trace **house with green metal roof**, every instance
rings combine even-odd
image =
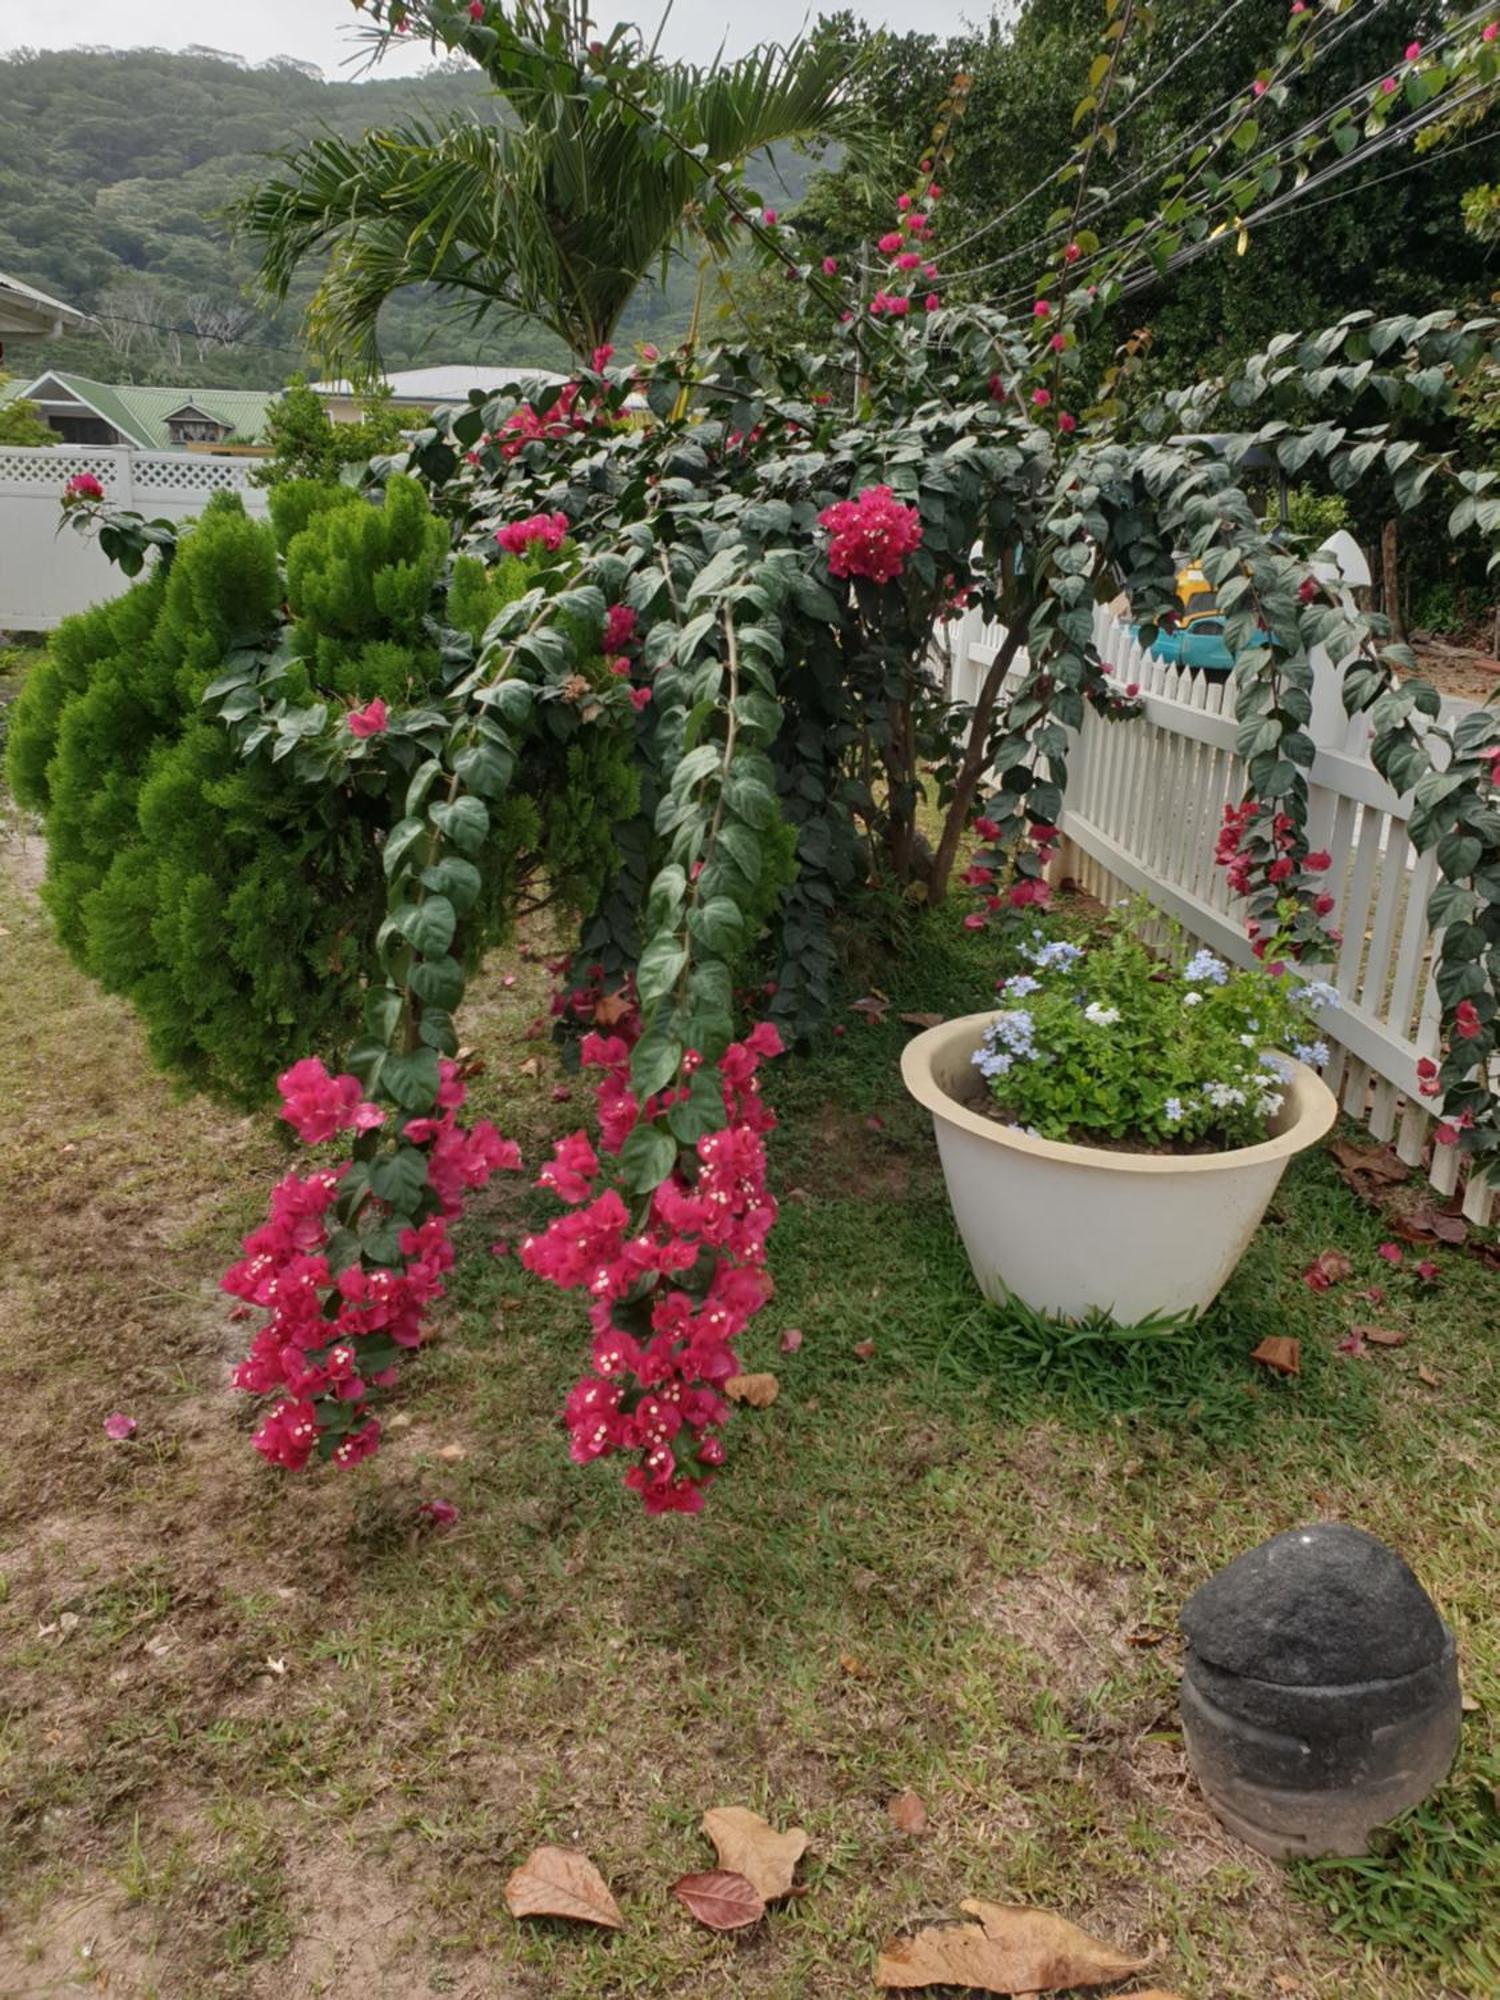
[[[157,386],[111,385],[62,371],[49,371],[11,392],[25,397],[66,444],[124,446],[150,451],[165,451],[200,446],[255,444],[262,435],[267,410],[279,392],[241,389],[191,389]]]

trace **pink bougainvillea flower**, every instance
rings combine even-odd
[[[903,193],[897,197],[897,209],[903,212],[909,210],[912,206],[913,199],[910,193]]]
[[[963,927],[972,930],[977,930],[985,927],[987,919],[982,912],[971,912],[963,918]]]
[[[839,267],[837,259],[831,256],[825,256],[822,261],[822,271],[825,276],[832,277],[836,275]]]
[[[1045,299],[1037,299],[1033,306],[1033,315],[1038,318],[1044,318],[1049,317],[1052,309],[1050,303]]]
[[[918,269],[923,261],[921,253],[912,251],[905,251],[895,259],[896,267],[903,271],[910,271]]]
[[[375,697],[363,708],[349,711],[346,717],[347,727],[356,738],[365,739],[384,733],[388,726],[388,711],[381,697]]]
[[[471,21],[478,23],[483,19],[485,9],[483,0],[470,0],[468,11]]]
[[[1386,95],[1393,94],[1398,88],[1396,78],[1389,76],[1381,80],[1380,87],[1381,92]]]
[[[1326,872],[1331,866],[1332,860],[1331,854],[1325,850],[1319,850],[1309,853],[1306,857],[1303,864],[1305,871],[1312,873]]]
[[[488,1245],[489,1254],[498,1259],[506,1258],[512,1254],[512,1247],[507,1239],[496,1239]]]
[[[1417,1276],[1425,1282],[1433,1282],[1439,1277],[1439,1270],[1437,1264],[1428,1258],[1418,1262],[1414,1268]]]
[[[1482,1024],[1476,1008],[1471,1000],[1465,999],[1460,1002],[1455,1010],[1454,1031],[1461,1039],[1476,1039],[1482,1031]]]
[[[1442,1122],[1437,1125],[1433,1137],[1438,1145],[1449,1146],[1457,1143],[1460,1135],[1457,1126],[1447,1122]]]
[[[629,699],[633,708],[639,713],[652,701],[652,690],[647,687],[634,687],[629,692]]]
[[[1267,86],[1264,80],[1258,78],[1253,81],[1251,88],[1253,97],[1259,97],[1265,94]]]
[[[496,531],[495,541],[508,554],[519,555],[533,544],[539,544],[549,552],[555,552],[568,534],[570,525],[566,515],[559,511],[549,514],[540,513],[522,520],[505,524]]]
[[[1490,21],[1483,29],[1481,33],[1481,41],[1488,43],[1494,42],[1500,34],[1500,22]]]
[[[904,239],[900,231],[892,231],[882,236],[879,240],[877,246],[881,253],[888,256],[894,255],[904,249]]]
[[[763,218],[764,224],[768,227],[775,225],[778,219],[778,213],[775,209],[767,208],[763,212]]]
[[[1078,261],[1082,253],[1080,245],[1076,242],[1070,242],[1064,247],[1063,254],[1064,261],[1070,265]]]
[[[975,819],[973,823],[973,830],[978,837],[985,841],[995,841],[1000,835],[1000,825],[989,817],[981,816]]]
[[[830,574],[836,577],[863,577],[880,584],[889,583],[901,574],[905,559],[923,540],[919,510],[898,501],[888,486],[878,485],[863,489],[853,500],[838,502],[822,511],[817,520],[829,536],[828,563]]]
[[[924,310],[928,313],[932,313],[940,309],[941,301],[939,295],[934,292],[926,295],[924,302]]]
[[[1061,332],[1057,332],[1050,337],[1048,344],[1051,351],[1061,353],[1067,345],[1067,336]]]
[[[1051,392],[1042,386],[1032,392],[1031,401],[1035,407],[1044,408],[1051,404]]]
[[[637,627],[637,614],[633,608],[624,604],[616,604],[609,607],[605,619],[603,633],[603,645],[606,653],[617,653],[633,641]]]
[[[437,1529],[444,1530],[454,1525],[459,1517],[459,1510],[449,1501],[439,1498],[423,1500],[418,1509],[419,1516]]]
[[[123,1441],[131,1437],[138,1428],[137,1419],[118,1411],[107,1416],[103,1423],[104,1433],[113,1441]]]
[[[1422,43],[1415,40],[1408,44],[1404,52],[1404,57],[1407,62],[1415,62],[1420,58],[1422,51]]]
[[[75,500],[102,501],[105,496],[102,484],[92,473],[81,472],[74,475],[67,481],[63,491],[64,501]]]
[[[1381,1242],[1377,1249],[1377,1255],[1384,1260],[1393,1265],[1399,1265],[1403,1260],[1403,1252],[1399,1245],[1391,1241]]]
[[[1059,431],[1066,434],[1076,430],[1076,419],[1071,413],[1064,411],[1059,413],[1057,421]]]

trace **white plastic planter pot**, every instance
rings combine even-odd
[[[1010,1295],[1037,1310],[1072,1320],[1101,1310],[1122,1324],[1207,1309],[1240,1261],[1291,1159],[1326,1136],[1338,1112],[1333,1094],[1313,1071],[1297,1063],[1270,1139],[1230,1152],[1181,1156],[1124,1153],[1032,1137],[981,1114],[985,1086],[971,1059],[995,1013],[968,1015],[923,1032],[906,1046],[901,1064],[906,1088],[931,1114],[953,1212],[976,1278],[986,1296],[999,1302]]]

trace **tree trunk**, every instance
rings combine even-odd
[[[1401,609],[1397,530],[1397,520],[1393,517],[1386,521],[1382,530],[1381,544],[1383,608],[1391,626],[1391,637],[1403,643],[1407,637]]]
[[[1008,633],[988,672],[975,703],[969,737],[959,769],[955,790],[933,860],[928,893],[929,904],[935,906],[945,899],[951,873],[973,800],[984,771],[989,726],[1007,674],[1021,645],[1024,629],[1020,624]]]

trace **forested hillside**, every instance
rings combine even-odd
[[[298,302],[275,314],[250,302],[251,259],[232,245],[221,211],[237,192],[267,172],[274,156],[324,128],[344,134],[467,110],[476,117],[494,116],[482,74],[465,64],[412,80],[325,81],[316,70],[287,59],[254,68],[207,49],[178,55],[157,51],[23,52],[0,61],[0,267],[101,316],[103,331],[46,344],[40,359],[113,379],[272,387],[317,364],[301,344]],[[384,358],[392,366],[463,359],[546,363],[560,352],[545,333],[490,321],[479,327],[421,292],[394,299],[383,317]],[[663,293],[652,289],[631,310],[632,337],[657,337],[687,322],[691,275],[682,270]],[[805,162],[791,161],[784,176],[798,194]]]

